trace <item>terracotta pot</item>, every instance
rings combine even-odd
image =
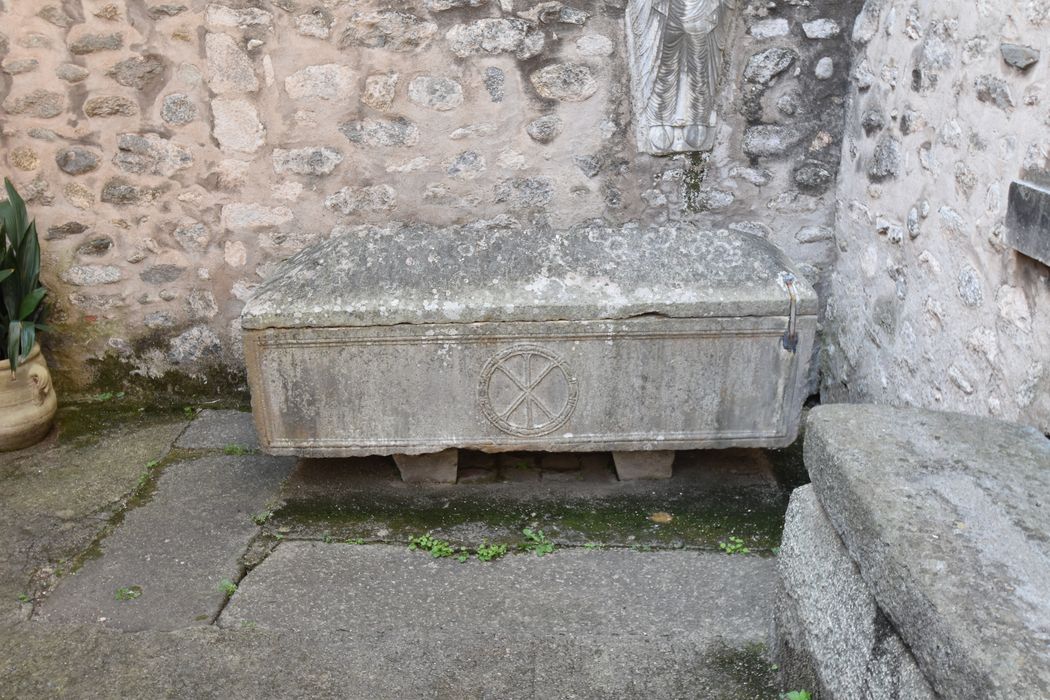
[[[15,373],[11,373],[9,360],[0,361],[0,451],[16,450],[35,444],[49,432],[57,409],[57,401],[45,359],[40,350],[39,344],[34,344],[28,358],[21,363]]]

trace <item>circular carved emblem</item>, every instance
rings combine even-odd
[[[560,357],[548,349],[533,344],[518,344],[502,350],[489,359],[482,371],[478,388],[479,406],[486,418],[505,433],[522,437],[544,435],[557,429],[567,421],[575,409],[578,396],[577,380]]]

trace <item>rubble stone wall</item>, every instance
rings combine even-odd
[[[1009,186],[1015,179],[1050,185],[1050,0],[1028,0],[928,3],[899,0],[868,0],[851,30],[855,54],[838,191],[837,258],[827,305],[823,394],[826,400],[874,401],[996,416],[1028,423],[1050,432],[1050,267],[1013,250],[1003,239]]]
[[[711,154],[660,158],[638,154],[631,126],[622,0],[550,2],[511,0],[262,0],[210,3],[199,0],[0,0],[0,160],[38,217],[57,330],[46,341],[57,371],[88,381],[91,358],[120,357],[128,371],[151,376],[199,372],[212,363],[236,369],[242,364],[237,318],[243,302],[276,262],[341,227],[402,221],[450,224],[504,218],[559,227],[599,217],[613,224],[689,221],[706,228],[739,228],[766,236],[786,249],[818,283],[827,275],[834,249],[832,228],[849,58],[848,42],[857,3],[831,0],[736,1],[725,72],[718,145]]]

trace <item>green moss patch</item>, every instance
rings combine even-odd
[[[67,401],[60,397],[60,405],[55,421],[59,443],[71,443],[96,442],[109,432],[133,423],[142,426],[160,422],[168,422],[181,417],[181,407],[163,402],[144,403],[104,392],[94,395],[87,395],[73,401]]]
[[[525,527],[541,529],[560,546],[627,547],[662,549],[682,548],[719,551],[719,542],[730,536],[741,537],[753,553],[768,554],[779,544],[787,498],[776,488],[738,488],[730,490],[655,496],[624,495],[583,498],[568,495],[560,497],[499,498],[486,491],[429,493],[384,490],[340,495],[340,501],[291,501],[276,511],[267,523],[269,531],[281,536],[409,543],[410,539],[422,533],[432,533],[458,546],[472,546],[482,541],[517,544]],[[670,513],[670,522],[653,522],[653,514]]]

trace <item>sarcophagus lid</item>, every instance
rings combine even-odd
[[[332,238],[303,251],[286,261],[250,300],[241,315],[244,329],[313,327],[380,326],[403,324],[625,319],[652,313],[674,318],[735,317],[785,315],[793,291],[799,315],[816,314],[817,296],[779,249],[758,236],[728,231],[701,231],[691,227],[611,228],[596,223],[562,231],[483,225],[458,227],[398,226],[387,229],[364,227]]]

